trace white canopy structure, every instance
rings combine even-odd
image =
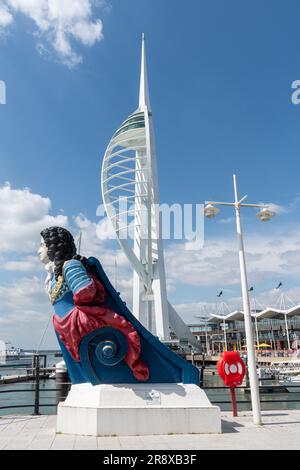
[[[283,310],[282,310],[274,308],[266,308],[266,309],[258,313],[254,313],[252,316],[258,320],[267,319],[280,319],[287,313]]]
[[[300,316],[300,305],[296,305],[291,308],[286,310],[282,310],[274,308],[267,308],[257,313],[252,313],[251,315],[253,319],[261,320],[266,319],[284,319],[286,315],[287,317]],[[217,323],[225,321],[227,322],[232,321],[244,321],[244,313],[240,310],[235,311],[231,312],[226,315],[215,314],[211,314],[208,320],[209,323]]]
[[[297,305],[293,307],[286,311],[286,313],[287,317],[291,317],[300,315],[300,305]]]
[[[139,105],[138,109],[127,118],[113,136],[109,144],[104,157],[102,169],[102,194],[105,207],[108,216],[111,221],[120,244],[134,270],[133,295],[133,313],[147,329],[162,340],[170,340],[169,326],[173,330],[179,339],[199,348],[199,343],[168,301],[167,297],[163,245],[160,231],[159,218],[159,199],[156,156],[154,129],[149,95],[144,36],[143,37]]]
[[[238,311],[238,310],[225,315],[215,314],[213,316],[213,313],[209,319],[209,322],[213,323],[217,323],[225,321],[233,321],[244,320],[244,314],[242,311]]]
[[[256,333],[256,341],[259,345],[258,321],[267,319],[270,320],[276,319],[285,320],[285,326],[286,334],[288,345],[288,350],[291,347],[288,324],[288,318],[300,315],[300,304],[292,306],[292,307],[288,309],[268,308],[258,312],[256,311],[250,314],[255,323]],[[227,314],[220,314],[219,312],[215,314],[211,314],[206,323],[221,323],[225,326],[226,323],[232,321],[244,321],[244,312],[240,310],[236,310]],[[226,336],[226,331],[224,326],[224,340],[227,349]],[[282,294],[281,299],[285,296]],[[285,302],[281,302],[282,305]]]

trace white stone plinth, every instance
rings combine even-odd
[[[194,384],[139,384],[101,385],[81,384],[73,385],[65,402],[59,404],[57,419],[57,432],[65,434],[99,436],[129,436],[152,435],[221,433],[221,422],[220,409],[210,403],[204,391]]]

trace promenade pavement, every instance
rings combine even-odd
[[[300,449],[300,410],[278,410],[263,412],[263,426],[253,426],[251,412],[241,412],[237,418],[233,418],[229,412],[222,412],[222,427],[223,433],[219,435],[178,435],[156,436],[122,437],[90,437],[55,434],[56,415],[33,417],[35,416],[0,416],[0,450],[144,450],[231,450],[235,449],[248,450],[263,449],[268,450],[291,449]]]

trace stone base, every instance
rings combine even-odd
[[[161,384],[101,385],[82,384],[73,385],[65,402],[59,404],[57,418],[57,433],[96,436],[129,436],[152,435],[185,434],[204,434],[221,433],[221,422],[220,409],[210,403],[204,391],[194,384]]]

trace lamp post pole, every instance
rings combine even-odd
[[[207,323],[208,319],[207,316],[203,317],[203,316],[196,315],[195,317],[200,319],[204,322],[205,328],[205,333],[206,349],[206,353],[207,355],[210,354],[210,346],[209,342],[208,333]]]
[[[248,198],[245,196],[239,200],[238,195],[236,174],[233,177],[235,199],[234,203],[222,202],[206,202],[204,213],[206,217],[211,218],[215,217],[220,211],[216,206],[220,205],[227,206],[232,206],[235,208],[239,258],[241,281],[243,304],[244,318],[246,339],[248,368],[250,384],[253,419],[254,425],[262,425],[261,415],[261,411],[259,393],[259,386],[256,368],[256,364],[253,332],[249,297],[244,245],[243,235],[240,212],[242,206],[243,207],[260,208],[261,210],[256,216],[263,222],[270,220],[275,214],[269,210],[267,205],[255,204],[245,204],[244,201]]]
[[[291,347],[290,342],[289,331],[287,319],[287,314],[284,314],[285,320],[285,325],[287,340],[288,349],[290,352]]]
[[[256,337],[257,348],[259,351],[259,338],[258,325],[257,318],[255,315],[255,321]]]
[[[240,267],[243,304],[244,318],[247,347],[248,366],[251,394],[251,398],[254,424],[258,425],[262,425],[261,414],[261,410],[259,392],[259,386],[256,368],[256,363],[254,343],[252,323],[249,298],[246,266],[243,236],[240,213],[240,207],[238,199],[236,176],[235,174],[234,177],[235,207],[238,242],[239,257]]]
[[[209,355],[210,353],[210,348],[208,336],[207,325],[207,324],[206,322],[205,328],[206,344],[206,354]]]
[[[287,319],[287,315],[285,312],[284,316],[285,322],[285,326],[287,341],[288,350],[290,350],[290,344],[289,331]],[[285,298],[284,294],[282,294],[280,300],[280,306],[281,310],[286,311]]]
[[[225,317],[224,315],[223,324],[224,340],[224,351],[227,351],[228,350],[227,343],[226,327]]]
[[[259,336],[258,325],[257,316],[256,299],[254,295],[253,300],[253,308],[255,323],[256,341],[256,345],[258,351],[259,349]],[[250,303],[250,311],[251,309],[251,301]],[[247,291],[250,292],[250,291],[251,290]]]

